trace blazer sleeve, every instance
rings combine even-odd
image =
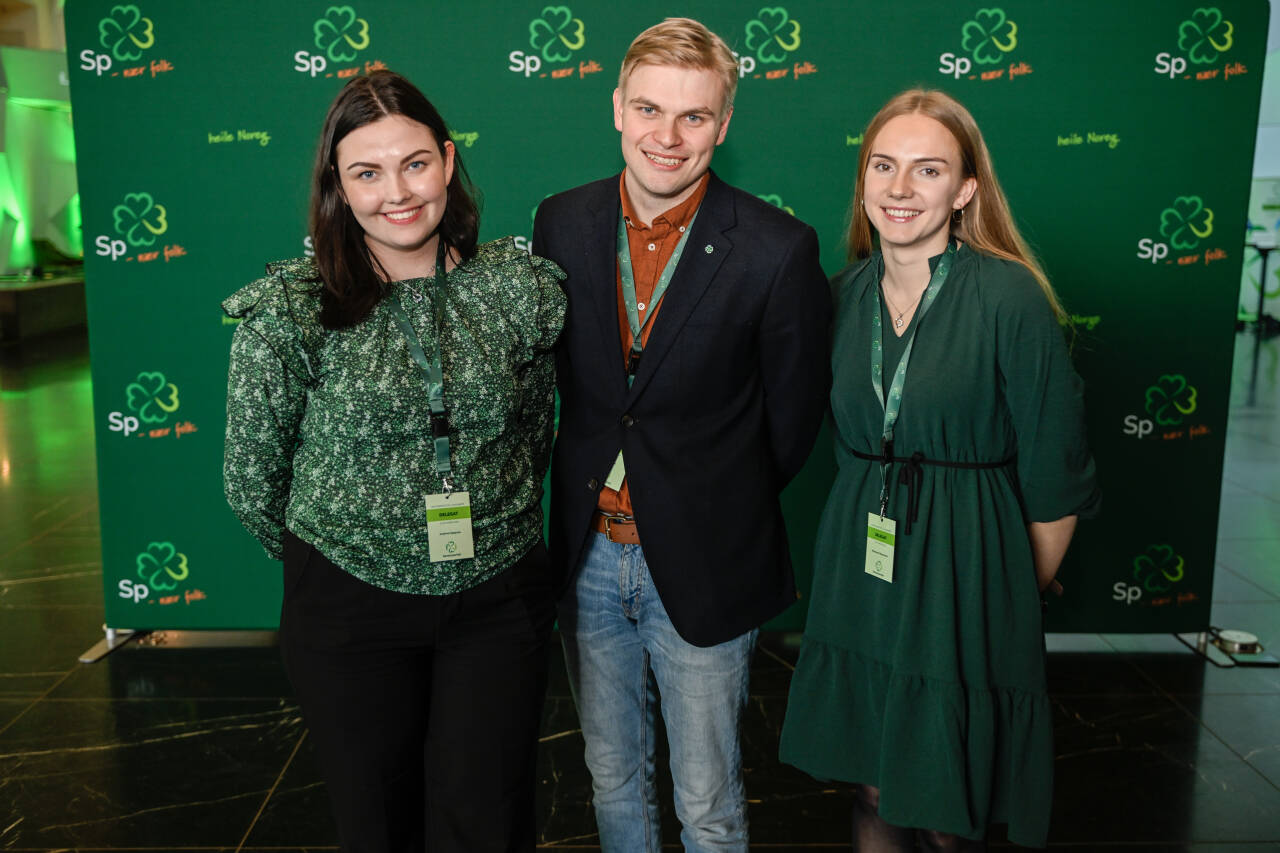
[[[547,253],[553,249],[547,245],[548,237],[546,222],[547,218],[551,215],[548,211],[550,204],[549,200],[545,200],[539,206],[535,214],[532,242],[532,251],[534,255],[548,257]]]
[[[809,454],[826,411],[831,381],[829,342],[831,315],[831,297],[827,279],[820,265],[817,235],[811,227],[805,225],[799,236],[787,246],[773,280],[761,326],[759,357],[764,388],[768,433],[780,489],[798,473]]]

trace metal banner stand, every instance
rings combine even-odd
[[[104,626],[105,637],[92,647],[80,655],[78,659],[79,663],[95,663],[118,648],[119,648],[148,632],[137,632],[131,629],[120,629]]]
[[[1253,352],[1247,405],[1251,407],[1256,406],[1256,386],[1261,347],[1266,327],[1264,308],[1266,293],[1268,263],[1269,255],[1275,248],[1275,237],[1273,233],[1267,233],[1270,243],[1264,242],[1262,234],[1254,244],[1245,243],[1246,247],[1255,249],[1261,255],[1261,270],[1259,280],[1259,291],[1257,311],[1255,323],[1255,344]]]
[[[112,652],[133,641],[142,646],[157,648],[242,648],[274,646],[277,642],[277,632],[273,630],[148,630],[117,629],[104,626],[105,637],[78,658],[80,663],[96,663]]]

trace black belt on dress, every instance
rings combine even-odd
[[[893,442],[886,442],[881,454],[867,454],[851,448],[851,452],[858,458],[890,465],[896,462],[903,464],[898,476],[898,483],[906,485],[908,492],[908,506],[909,510],[905,523],[904,534],[911,534],[913,521],[918,520],[919,494],[918,487],[923,481],[923,465],[929,465],[957,469],[996,469],[1005,467],[1014,463],[1016,456],[997,462],[962,462],[927,459],[922,452],[916,452],[908,456],[893,456]]]

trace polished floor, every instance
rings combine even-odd
[[[102,592],[88,360],[82,336],[71,335],[0,350],[0,851],[291,851],[335,849],[334,832],[306,733],[273,648],[171,648],[130,644],[95,665],[79,665],[76,657],[101,638]],[[1049,666],[1056,715],[1057,789],[1050,840],[1054,850],[1280,852],[1280,669],[1221,669],[1206,663],[1171,636],[1051,636]],[[1252,339],[1241,337],[1231,413],[1214,606],[1214,623],[1251,629],[1275,652],[1280,646],[1280,339],[1264,344],[1256,405],[1246,405]],[[794,637],[766,635],[754,667],[750,708],[744,732],[753,850],[847,849],[850,795],[846,788],[821,785],[776,761],[776,741],[795,652]],[[538,791],[542,846],[553,849],[597,850],[579,732],[562,670],[556,670],[545,712]],[[666,811],[665,840],[675,850],[679,829]]]

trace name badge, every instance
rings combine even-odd
[[[469,492],[453,492],[448,494],[430,494],[425,497],[430,562],[435,563],[475,557]]]
[[[881,517],[878,513],[872,512],[868,514],[867,542],[865,572],[884,581],[893,583],[893,567],[896,533],[896,523],[892,518]]]

